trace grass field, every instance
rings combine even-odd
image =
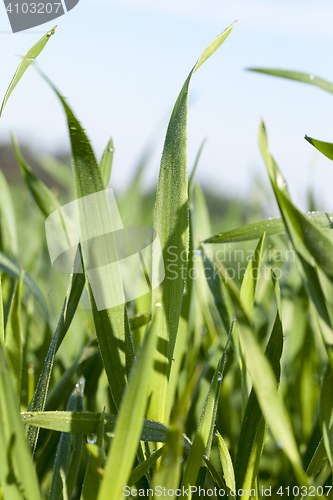
[[[73,499],[102,500],[143,497],[192,498],[323,497],[333,498],[332,485],[333,443],[333,332],[332,328],[333,288],[333,214],[318,212],[303,213],[294,206],[284,177],[270,152],[265,125],[261,121],[258,134],[259,146],[281,217],[262,221],[257,204],[248,208],[246,217],[231,204],[225,215],[218,218],[208,210],[205,195],[195,177],[204,143],[199,145],[196,165],[187,167],[187,113],[191,78],[232,32],[232,24],[200,56],[180,91],[167,128],[156,195],[148,197],[144,184],[144,162],[140,163],[125,193],[117,194],[117,204],[124,226],[154,227],[158,236],[164,264],[164,279],[159,285],[159,247],[154,239],[151,263],[143,279],[134,272],[130,277],[132,299],[120,304],[117,298],[122,292],[122,281],[117,262],[113,273],[106,268],[92,281],[91,258],[84,234],[103,234],[116,225],[101,194],[112,184],[112,164],[115,148],[111,138],[99,163],[82,126],[56,87],[38,70],[57,95],[67,119],[72,151],[72,173],[66,164],[53,158],[44,159],[41,166],[55,182],[56,188],[50,190],[25,161],[14,135],[11,140],[25,185],[10,185],[0,170],[0,498],[7,500]],[[52,267],[45,235],[45,220],[72,200],[78,200],[80,239],[75,248],[82,265],[81,272],[59,272]],[[52,29],[23,58],[2,102],[0,117],[16,85],[52,37]],[[333,94],[333,84],[309,75],[277,70],[253,70],[314,85]],[[333,160],[333,144],[305,138],[324,155]],[[110,246],[101,240],[98,255],[105,263],[110,256]],[[88,209],[83,200],[98,198],[98,202]],[[64,214],[61,227],[70,227]],[[110,305],[100,308],[99,300]]]

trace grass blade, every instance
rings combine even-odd
[[[12,92],[22,77],[25,72],[38,56],[44,48],[50,38],[55,32],[55,28],[54,28],[48,32],[32,47],[22,59],[8,88],[5,94],[0,110],[0,120],[2,115],[4,108]]]
[[[228,243],[248,241],[260,238],[264,231],[266,231],[266,236],[272,236],[286,234],[287,231],[282,218],[272,218],[244,226],[237,229],[222,233],[208,238],[202,242],[203,244],[214,243]],[[304,215],[311,219],[314,224],[320,229],[332,229],[333,225],[333,213],[321,212],[309,212]]]
[[[23,354],[23,337],[21,321],[21,313],[22,289],[23,273],[21,271],[11,304],[5,331],[5,351],[12,368],[15,380],[18,399],[20,399],[21,385]]]
[[[60,346],[63,339],[67,332],[72,321],[82,294],[85,283],[85,279],[83,274],[75,274],[71,276],[68,289],[55,334],[50,345],[35,391],[33,398],[29,405],[28,410],[32,412],[39,412],[44,410],[48,391],[55,357],[56,353]],[[27,435],[33,454],[36,448],[39,431],[38,427],[27,426]]]
[[[194,165],[190,175],[188,185],[189,195],[190,197],[192,192],[193,194],[195,176],[203,150],[207,140],[207,138],[205,138],[202,142],[199,148],[197,155],[195,159]]]
[[[166,435],[166,445],[162,448],[163,452],[161,463],[153,477],[152,486],[153,489],[158,487],[164,490],[164,487],[168,491],[174,491],[178,488],[181,475],[181,466],[183,458],[183,441],[182,426],[176,423],[170,425]],[[170,496],[171,498],[175,498],[175,496]],[[155,452],[152,457],[157,454]]]
[[[230,329],[232,324],[232,320],[234,315],[234,310],[228,291],[224,282],[220,278],[217,273],[214,265],[203,251],[202,253],[203,263],[205,271],[206,279],[214,299],[216,307],[219,313],[224,326],[227,333]]]
[[[305,139],[311,144],[319,151],[325,156],[331,160],[333,160],[333,144],[317,140],[307,136],[305,136]]]
[[[101,481],[101,476],[99,472],[98,473],[98,468],[102,467],[103,463],[100,457],[90,454],[85,476],[81,496],[81,500],[94,500],[97,498]],[[101,415],[100,420],[97,427],[96,438],[96,445],[101,449],[103,448],[104,432],[105,409]]]
[[[146,460],[136,467],[133,470],[129,478],[128,483],[129,488],[133,485],[143,477],[150,469],[150,468],[154,466],[156,462],[162,455],[165,450],[164,446],[163,446],[157,450],[152,454]]]
[[[236,487],[235,476],[234,469],[231,457],[228,449],[222,437],[217,430],[216,433],[218,440],[218,446],[219,456],[222,468],[223,474],[223,478],[226,485],[228,489],[234,490]]]
[[[109,186],[111,175],[113,161],[114,153],[114,148],[113,139],[111,138],[106,147],[103,153],[101,161],[99,165],[99,168],[102,181],[105,188]]]
[[[277,390],[277,383],[275,375],[270,363],[266,357],[262,352],[250,329],[244,327],[239,329],[241,342],[245,355],[247,367],[250,373],[261,410],[265,417],[275,439],[281,446],[285,453],[288,457],[300,482],[304,484],[305,478],[301,460],[289,420],[281,394]]]
[[[115,500],[121,500],[123,497],[123,489],[127,482],[131,472],[136,453],[138,448],[140,436],[143,426],[143,421],[147,406],[149,393],[149,385],[156,339],[155,328],[148,327],[143,343],[132,369],[129,380],[120,409],[115,429],[115,435],[110,449],[104,477],[99,493],[98,500],[107,500],[111,498]],[[126,460],[121,460],[121,457],[126,457]]]
[[[61,206],[56,198],[50,190],[46,186],[34,173],[29,165],[25,161],[21,153],[16,139],[13,133],[11,137],[14,150],[22,175],[26,183],[29,190],[38,206],[45,217],[47,217],[56,209],[60,210]]]
[[[308,292],[318,312],[320,319],[320,326],[322,334],[327,350],[329,356],[331,356],[331,350],[329,347],[333,341],[333,335],[331,322],[327,307],[326,301],[322,290],[317,271],[314,265],[314,259],[330,280],[333,281],[333,245],[329,238],[312,223],[310,219],[300,212],[292,203],[283,177],[277,165],[269,152],[267,137],[264,123],[262,121],[259,131],[259,145],[283,219],[294,248],[300,260],[304,273],[303,279]]]
[[[0,171],[0,194],[1,192],[0,201],[0,248],[3,249],[4,253],[11,256],[17,254],[17,237],[15,215],[13,203],[12,198],[6,179],[1,170]]]
[[[134,350],[129,325],[126,306],[122,305],[102,310],[98,310],[90,285],[89,280],[87,280],[89,294],[94,323],[104,365],[108,379],[114,403],[119,407],[134,357]],[[81,125],[64,99],[55,87],[46,77],[42,75],[58,97],[66,114],[71,143],[75,178],[78,199],[103,191],[104,187],[94,153],[90,143]],[[97,229],[96,234],[105,234],[106,228],[120,229],[118,227],[114,227],[109,219],[106,201],[103,197],[99,197],[97,205],[91,212],[80,213],[80,228],[84,237],[92,227]],[[108,266],[103,266],[104,272],[99,274],[98,279],[101,290],[114,297],[123,292],[120,270],[104,270]],[[105,257],[104,262],[108,261],[108,247],[104,244],[102,250]],[[82,247],[83,261],[87,258],[87,250]]]
[[[265,424],[255,391],[252,389],[248,400],[243,419],[238,444],[238,451],[235,464],[235,470],[237,486],[241,488],[249,489],[253,488],[253,482],[256,476],[257,472],[255,464],[251,463],[251,455],[253,455],[253,449],[260,456],[263,445],[265,432],[260,432],[262,425],[265,430]],[[281,320],[280,297],[277,280],[273,277],[276,290],[276,295],[278,308],[272,332],[266,348],[265,355],[273,369],[277,382],[280,380],[280,361],[282,353],[283,341],[283,333]]]
[[[195,485],[203,457],[205,455],[209,458],[213,435],[217,409],[222,381],[226,357],[227,344],[224,353],[217,366],[211,385],[199,422],[191,448],[187,462],[185,466],[184,474],[181,487],[186,489],[193,485]],[[190,491],[187,498],[191,498]]]
[[[319,411],[320,423],[323,437],[323,441],[327,455],[332,467],[333,461],[333,398],[332,394],[333,374],[331,363],[328,363],[323,378],[320,396]]]
[[[19,279],[20,274],[22,267],[17,261],[0,252],[0,269],[7,275],[15,279]],[[47,319],[48,317],[48,312],[46,304],[42,293],[38,286],[30,275],[24,270],[23,277],[23,282],[31,292],[37,300],[41,306],[44,314]]]
[[[131,331],[139,328],[146,325],[150,322],[151,318],[151,313],[144,313],[142,314],[138,314],[134,316],[129,319],[130,327]]]
[[[3,347],[5,339],[4,328],[4,317],[3,300],[2,293],[1,274],[0,277],[0,343]]]
[[[22,417],[24,423],[33,426],[60,432],[64,432],[89,435],[88,434],[97,434],[98,425],[101,419],[101,413],[87,412],[48,411],[46,412],[25,412],[21,413]],[[140,440],[156,442],[165,442],[166,432],[168,427],[158,422],[154,422],[149,420],[144,420]],[[104,420],[104,432],[114,434],[117,415],[114,415],[106,413]]]
[[[49,500],[66,500],[63,491],[67,491],[67,498],[70,498],[75,482],[79,467],[82,447],[83,442],[81,434],[76,434],[62,433],[59,440],[54,465],[51,485],[49,495]],[[80,380],[73,391],[69,399],[66,410],[69,411],[83,411],[83,403],[84,381]]]
[[[2,452],[0,454],[0,480],[4,498],[12,500],[40,500],[40,493],[35,469],[33,465],[26,439],[22,422],[18,408],[18,401],[16,393],[15,384],[12,376],[12,372],[5,357],[3,346],[0,343],[0,448]]]
[[[333,93],[333,84],[327,81],[315,76],[316,75],[299,72],[283,70],[275,69],[253,68],[249,68],[249,72],[250,71],[261,73],[272,76],[279,77],[295,81],[312,85],[320,88],[330,93]]]
[[[181,310],[188,263],[189,235],[187,152],[187,119],[189,86],[193,75],[199,68],[220,46],[231,32],[233,24],[221,34],[203,53],[191,71],[178,97],[169,122],[161,162],[156,200],[154,226],[159,236],[164,260],[166,265],[162,297],[158,289],[153,290],[152,298],[153,314],[157,304],[161,304],[161,313],[156,324],[162,348],[156,351],[156,363],[161,369],[153,372],[152,381],[152,396],[149,409],[149,418],[163,422],[165,418],[165,403],[167,388],[167,382],[170,372]],[[153,249],[153,282],[158,273],[159,258],[157,263]],[[173,263],[172,269],[167,264],[170,260],[170,250],[177,258]]]
[[[262,251],[265,239],[265,231],[260,239],[256,248],[253,256],[248,264],[242,283],[240,294],[240,299],[245,313],[250,320],[252,311],[254,304],[256,288],[259,274],[260,263]]]

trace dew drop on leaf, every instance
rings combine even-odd
[[[97,439],[97,435],[95,434],[89,434],[87,437],[87,443],[90,444],[96,444]]]

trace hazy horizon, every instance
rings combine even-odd
[[[287,180],[295,202],[304,209],[307,185],[313,184],[320,209],[333,210],[330,187],[333,183],[331,162],[320,155],[304,140],[304,133],[319,139],[330,141],[332,96],[312,87],[243,71],[249,67],[272,67],[309,72],[333,81],[333,71],[327,63],[333,44],[331,29],[333,5],[323,0],[314,4],[310,1],[268,5],[262,0],[249,3],[242,0],[226,1],[209,0],[204,4],[198,0],[157,3],[150,0],[131,0],[115,1],[81,0],[77,7],[59,19],[56,33],[38,59],[38,64],[53,81],[65,96],[85,128],[99,157],[110,136],[114,138],[116,152],[112,177],[114,186],[121,187],[127,183],[138,160],[149,142],[154,145],[147,181],[152,184],[156,183],[166,127],[174,103],[183,83],[196,60],[208,44],[233,21],[238,20],[230,36],[219,50],[195,76],[190,89],[188,164],[190,171],[202,139],[208,138],[198,171],[198,180],[212,184],[218,192],[247,196],[255,175],[268,184],[266,174],[257,144],[257,133],[261,116],[265,120],[272,152]],[[37,149],[69,151],[69,142],[64,115],[54,95],[31,67],[8,102],[0,126],[0,143],[9,141],[9,131],[13,130],[20,140]],[[19,59],[54,23],[15,35],[4,32],[9,30],[9,23],[3,8],[0,12],[0,42],[3,68],[0,90],[3,95],[16,69]],[[313,163],[317,164],[314,178],[311,173]]]

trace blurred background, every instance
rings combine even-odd
[[[333,47],[332,25],[333,17],[333,3],[323,0],[313,2],[309,0],[269,2],[262,0],[180,0],[157,1],[149,0],[82,0],[70,13],[57,19],[58,29],[37,62],[66,97],[86,130],[99,158],[111,135],[116,149],[111,185],[119,192],[130,184],[137,164],[145,151],[149,152],[143,187],[148,190],[156,185],[165,132],[173,105],[184,81],[199,55],[212,40],[234,21],[238,21],[231,35],[221,48],[195,76],[191,85],[189,123],[188,157],[190,171],[202,139],[207,138],[198,172],[198,178],[211,198],[236,199],[251,204],[254,197],[271,217],[277,214],[276,205],[270,202],[270,189],[257,144],[257,134],[260,118],[265,119],[272,151],[288,182],[295,203],[304,210],[309,208],[309,188],[317,209],[333,211],[331,191],[333,176],[331,162],[318,154],[304,139],[304,134],[332,142],[333,97],[319,89],[246,71],[250,67],[265,67],[297,70],[311,73],[333,81],[333,70],[330,57]],[[0,127],[0,163],[8,178],[21,176],[11,153],[9,131],[14,131],[21,145],[25,145],[27,154],[35,158],[46,152],[63,159],[68,155],[69,141],[64,115],[55,95],[31,67],[7,104]],[[13,35],[5,11],[1,6],[0,13],[1,79],[0,92],[3,96],[22,55],[56,22]]]

